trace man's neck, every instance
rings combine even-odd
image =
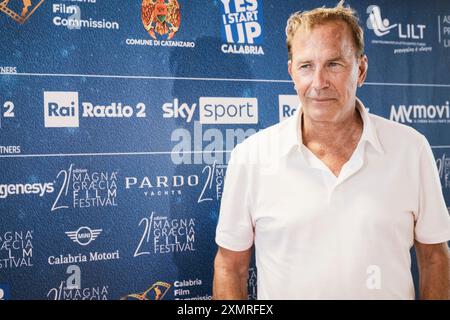
[[[321,148],[346,146],[347,148],[351,144],[357,143],[362,134],[363,124],[359,111],[355,108],[353,112],[346,118],[339,122],[328,122],[316,121],[303,115],[301,132],[302,130],[302,140],[304,145],[311,149]]]

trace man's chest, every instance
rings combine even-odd
[[[257,229],[275,233],[288,229],[305,230],[317,229],[338,228],[348,225],[372,228],[373,230],[387,228],[409,228],[418,205],[414,183],[408,181],[406,177],[394,167],[391,171],[388,167],[378,174],[372,173],[363,165],[361,169],[342,183],[332,180],[321,169],[285,168],[275,174],[261,175],[252,195],[253,200],[251,209],[253,220]]]

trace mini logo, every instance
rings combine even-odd
[[[142,0],[142,22],[145,29],[153,39],[157,39],[156,33],[162,36],[167,35],[167,39],[169,40],[173,38],[175,34],[179,29],[181,18],[180,7],[177,0]]]
[[[162,300],[165,295],[170,288],[172,286],[168,283],[159,281],[155,283],[145,291],[141,293],[131,294],[129,294],[121,298],[121,300]]]
[[[10,1],[11,0],[5,0],[0,3],[0,10],[9,16],[18,23],[21,24],[25,23],[31,16],[34,12],[45,0],[36,1],[32,1],[35,2],[34,6],[31,0],[12,1],[14,7],[8,6]]]
[[[92,242],[99,236],[102,231],[102,229],[95,229],[93,230],[88,227],[80,227],[79,229],[75,231],[65,232],[66,234],[71,240],[80,245],[85,246],[89,245]]]
[[[279,120],[280,122],[297,113],[300,103],[299,97],[296,95],[279,95]]]
[[[79,117],[78,96],[78,92],[44,92],[44,115],[45,127],[51,127],[55,128],[66,127],[79,127]]]
[[[373,30],[376,35],[380,37],[390,33],[390,29],[394,28],[398,25],[397,24],[391,25],[388,24],[390,23],[388,19],[383,19],[382,20],[380,7],[376,5],[372,5],[367,8],[367,12],[369,16],[367,20],[367,26],[368,28]]]

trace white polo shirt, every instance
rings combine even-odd
[[[450,240],[450,217],[444,201],[435,161],[430,147],[425,137],[410,127],[369,114],[358,99],[357,106],[363,121],[363,132],[356,149],[337,177],[310,151],[302,144],[300,131],[301,107],[297,115],[257,133],[238,145],[232,152],[227,171],[215,243],[224,248],[235,251],[243,251],[255,244],[257,273],[258,299],[414,299],[415,295],[411,271],[410,249],[416,240],[422,243],[440,243]]]

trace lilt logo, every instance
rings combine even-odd
[[[263,30],[262,26],[263,20],[262,1],[258,0],[221,0],[222,28],[222,39],[228,43],[222,45],[222,52],[226,53],[249,54],[264,54],[262,47],[257,45],[263,43]]]
[[[395,23],[391,23],[389,19],[383,17],[380,7],[376,5],[369,5],[367,11],[368,17],[366,23],[368,29],[373,31],[377,38],[371,40],[371,44],[392,46],[394,54],[416,53],[431,52],[433,48],[425,43],[425,31],[428,25],[422,24],[416,24],[408,22],[400,22],[400,20]],[[382,37],[384,39],[377,39]]]
[[[380,6],[372,5],[367,8],[367,12],[369,16],[367,20],[367,27],[373,31],[379,37],[389,34],[391,29],[398,27],[398,37],[404,39],[424,39],[424,30],[426,27],[426,25],[405,24],[403,25],[399,23],[391,25],[388,19],[382,19]]]
[[[280,122],[295,114],[296,114],[297,111],[299,107],[300,103],[299,97],[296,95],[279,95],[279,120]]]
[[[92,242],[99,236],[102,231],[102,229],[95,229],[93,230],[88,227],[84,226],[86,227],[80,227],[78,230],[74,231],[65,232],[68,237],[74,242],[80,244],[78,245],[86,246]]]
[[[369,16],[367,20],[367,27],[372,30],[373,30],[376,35],[380,37],[390,33],[390,29],[394,28],[398,25],[397,24],[391,25],[388,24],[390,23],[388,19],[383,19],[382,20],[380,7],[379,7],[375,5],[372,5],[367,8],[367,12]]]
[[[45,127],[52,127],[56,128],[65,127],[79,127],[79,113],[78,92],[44,92],[44,115]]]

